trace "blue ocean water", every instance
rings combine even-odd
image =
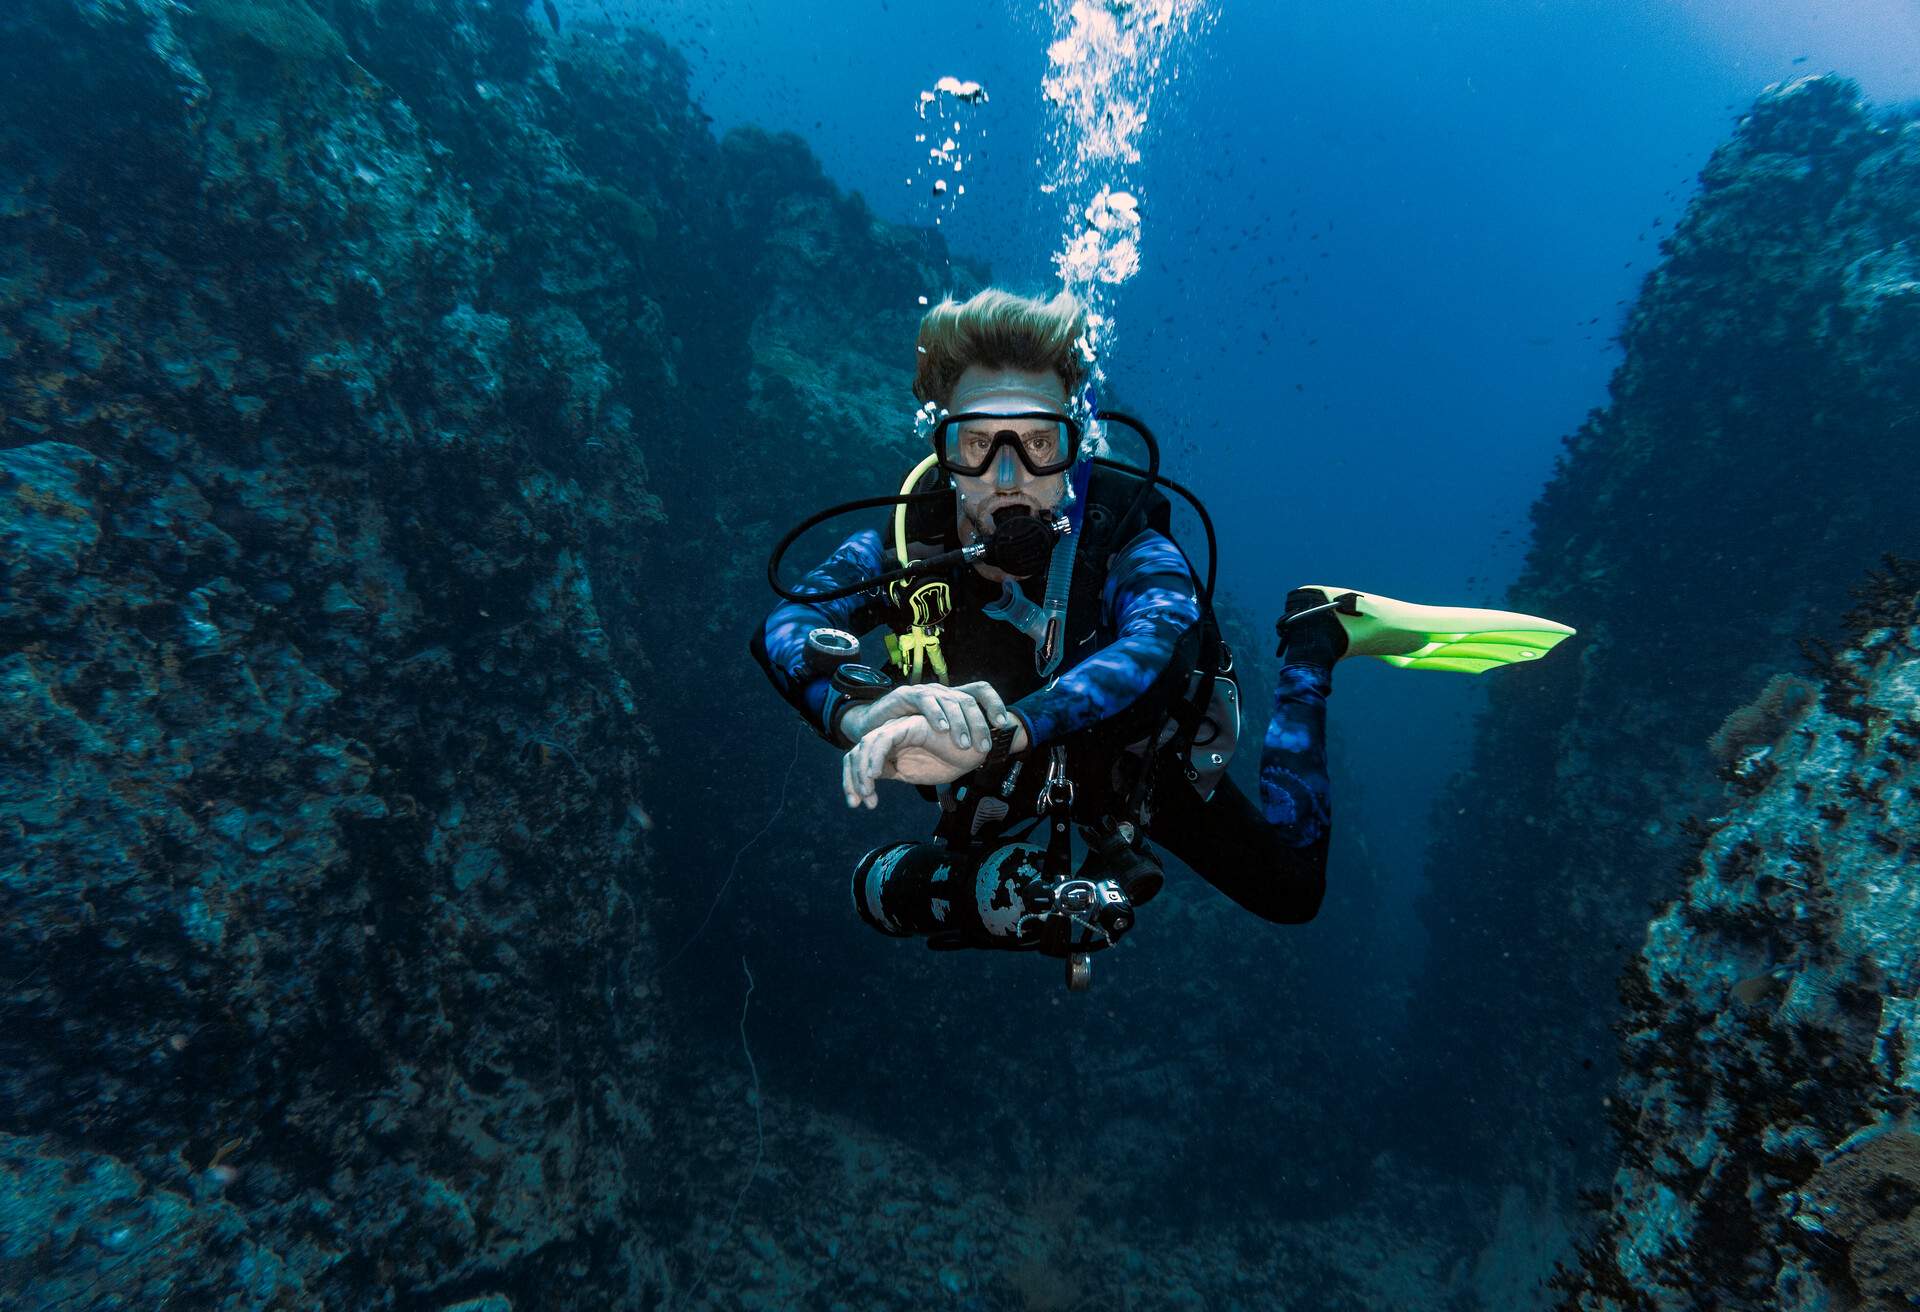
[[[1829,1309],[1859,1295],[1912,1306],[1918,1234],[1920,653],[1912,453],[1920,448],[1920,10],[1896,0],[1251,3],[1240,0],[844,0],[24,0],[0,8],[0,920],[0,1307],[285,1309],[1392,1310]],[[1502,606],[1520,573],[1589,626],[1535,669],[1471,678],[1344,660],[1331,681],[1334,831],[1327,904],[1309,924],[1267,924],[1181,869],[1079,993],[1036,953],[932,952],[863,924],[856,861],[929,830],[934,807],[891,783],[872,812],[842,805],[843,756],[794,719],[745,650],[767,611],[766,549],[822,501],[889,493],[918,456],[907,383],[921,307],[983,281],[1044,293],[1065,278],[1098,312],[1102,402],[1146,417],[1219,528],[1220,610],[1242,644],[1249,791],[1274,680],[1311,708],[1318,676],[1274,672],[1269,626],[1295,584],[1339,585],[1424,602]],[[1296,717],[1271,733],[1281,756],[1309,740]]]

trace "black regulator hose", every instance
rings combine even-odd
[[[786,551],[805,532],[832,518],[856,511],[945,499],[949,494],[942,489],[924,493],[897,494],[859,499],[830,507],[805,519],[783,537],[772,550],[768,560],[767,577],[771,590],[784,600],[799,603],[839,600],[908,576],[918,571],[919,562],[853,585],[817,593],[799,593],[785,587],[779,580],[778,569]]]
[[[1210,610],[1216,577],[1217,549],[1215,530],[1209,514],[1194,493],[1178,482],[1164,475],[1151,474],[1151,482],[1179,494],[1190,504],[1201,521],[1208,545],[1209,563],[1202,592],[1202,600]],[[1103,457],[1092,457],[1094,463],[1138,476],[1146,472],[1137,467]],[[1190,570],[1193,570],[1192,562],[1175,541]]]
[[[1139,434],[1148,450],[1148,465],[1145,470],[1105,457],[1093,456],[1094,463],[1145,479],[1125,514],[1119,522],[1125,524],[1137,513],[1151,485],[1159,485],[1178,493],[1194,508],[1202,523],[1208,543],[1209,563],[1202,599],[1207,610],[1211,611],[1217,565],[1217,545],[1214,527],[1207,511],[1195,494],[1176,481],[1161,474],[1161,449],[1158,440],[1146,424],[1133,416],[1115,411],[1108,411],[1101,416],[1103,420],[1123,424]],[[1191,572],[1192,561],[1186,561]]]
[[[1102,420],[1121,424],[1131,428],[1140,435],[1148,450],[1148,466],[1145,470],[1103,457],[1093,456],[1094,462],[1138,476],[1144,474],[1146,481],[1136,493],[1125,514],[1118,522],[1123,525],[1131,521],[1140,508],[1152,485],[1160,481],[1161,451],[1157,438],[1145,423],[1132,416],[1116,411],[1108,411],[1100,416]]]
[[[1008,516],[986,543],[942,553],[840,588],[805,594],[786,588],[778,579],[778,567],[787,549],[803,533],[830,518],[854,511],[950,497],[948,490],[940,491],[867,498],[832,507],[811,517],[789,532],[775,547],[768,561],[768,584],[775,593],[789,602],[806,603],[837,600],[880,587],[898,580],[938,572],[963,561],[976,561],[1000,568],[1017,577],[1034,575],[1046,567],[1058,534],[1050,517],[1023,514]]]

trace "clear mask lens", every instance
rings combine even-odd
[[[1058,473],[1071,466],[1079,451],[1080,427],[1066,416],[1055,413],[1035,412],[1024,414],[995,414],[963,413],[944,417],[935,427],[933,439],[940,465],[950,473],[979,477],[991,470],[1000,482],[1013,481],[1017,478],[1009,459],[1015,460],[1035,477]]]

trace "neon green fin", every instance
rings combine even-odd
[[[1346,656],[1371,655],[1397,667],[1479,673],[1495,667],[1537,660],[1577,630],[1552,620],[1519,613],[1487,609],[1422,605],[1344,588],[1307,585],[1327,596],[1350,641]]]

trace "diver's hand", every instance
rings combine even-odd
[[[843,791],[849,807],[877,807],[877,780],[895,779],[914,784],[939,784],[953,781],[979,767],[986,759],[990,743],[984,740],[975,748],[957,748],[950,733],[938,730],[920,714],[889,720],[870,731],[846,754],[843,763]]]
[[[937,731],[947,734],[956,750],[987,749],[992,727],[1014,727],[1018,722],[989,683],[983,680],[957,686],[935,684],[898,686],[876,700],[849,708],[840,719],[840,732],[855,745],[875,729],[896,719],[921,716]]]

